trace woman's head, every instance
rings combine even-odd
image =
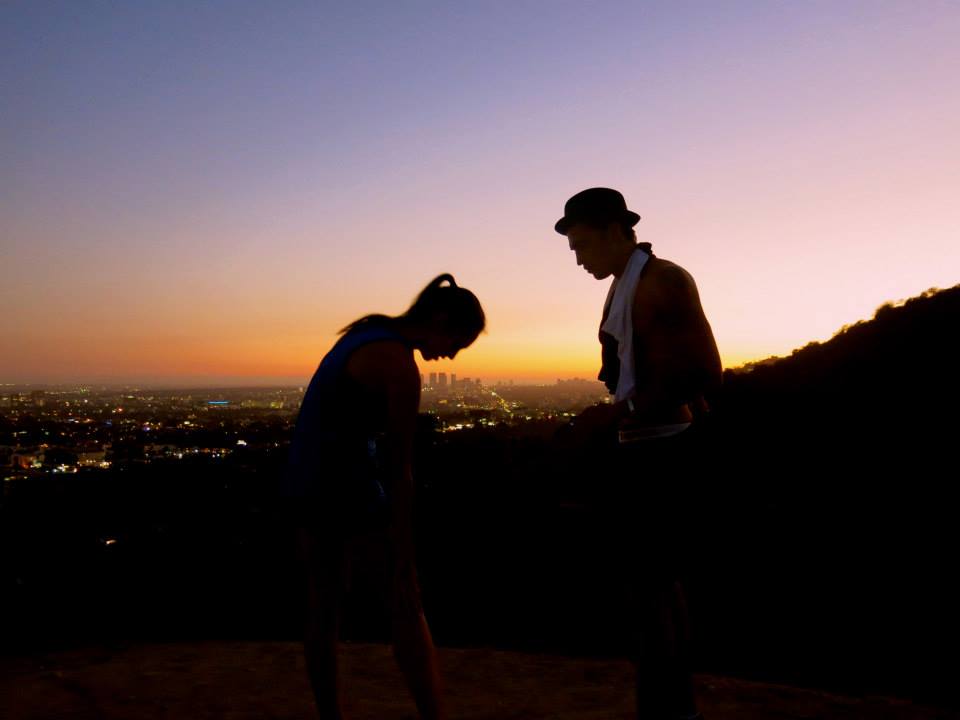
[[[458,286],[452,275],[446,273],[438,276],[427,285],[402,317],[422,328],[426,333],[421,353],[427,361],[441,357],[453,357],[457,351],[471,345],[485,326],[485,315],[479,301],[472,292]]]
[[[460,350],[470,345],[485,327],[485,316],[479,301],[473,293],[458,286],[451,274],[441,274],[424,288],[407,311],[399,316],[376,314],[367,315],[341,329],[340,333],[348,333],[374,324],[394,326],[404,332],[420,351],[426,360],[433,360],[442,357],[452,357]]]

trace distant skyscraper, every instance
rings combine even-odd
[[[455,389],[457,385],[457,375],[453,372],[450,376],[450,385],[451,389]]]
[[[442,389],[446,389],[447,385],[447,374],[441,371],[438,375],[438,386]]]
[[[437,387],[437,372],[430,372],[429,377],[429,387]]]

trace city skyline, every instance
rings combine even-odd
[[[960,266],[955,195],[960,165],[960,98],[950,89],[960,68],[960,6],[944,3],[842,2],[772,3],[537,3],[456,7],[440,4],[333,7],[295,2],[274,7],[216,2],[193,7],[154,2],[131,5],[13,4],[0,8],[0,86],[7,111],[0,120],[0,232],[4,261],[0,265],[0,383],[123,383],[170,386],[294,384],[305,383],[343,325],[368,312],[400,313],[433,275],[449,271],[481,298],[489,329],[453,363],[421,363],[421,370],[496,381],[544,382],[597,375],[596,329],[607,286],[584,274],[553,227],[568,196],[590,185],[616,186],[641,216],[637,237],[694,274],[726,367],[790,352],[871,315],[882,304],[957,284]]]

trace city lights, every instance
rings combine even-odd
[[[7,470],[7,482],[41,476],[116,471],[132,466],[190,462],[243,463],[245,454],[286,447],[289,441],[303,395],[303,388],[276,388],[216,390],[216,400],[207,399],[213,393],[198,391],[57,387],[42,390],[5,386],[10,389],[0,394],[0,417],[6,420],[7,433],[0,432],[0,468]],[[448,433],[492,430],[568,417],[582,407],[605,399],[606,391],[600,383],[583,380],[558,381],[553,385],[530,386],[507,384],[485,386],[480,381],[437,372],[433,385],[423,387],[420,410],[437,432]]]

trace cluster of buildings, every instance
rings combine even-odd
[[[424,391],[435,391],[439,392],[461,390],[472,390],[477,392],[481,392],[483,388],[480,380],[467,377],[458,380],[457,374],[452,372],[449,376],[449,382],[447,372],[430,372],[428,376],[420,375],[421,385]]]

